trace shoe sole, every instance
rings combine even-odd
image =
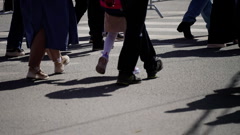
[[[26,54],[6,54],[5,57],[15,57],[24,56]]]
[[[107,62],[108,62],[105,58],[101,57],[100,56],[98,63],[96,67],[96,71],[101,74],[105,74]]]
[[[119,79],[117,80],[116,84],[119,85],[123,86],[127,86],[131,84],[136,84],[141,83],[142,80],[141,79],[136,77],[135,75],[134,78],[132,81],[127,81]]]
[[[130,83],[122,81],[117,81],[117,83],[116,84],[120,86],[127,86],[133,84],[137,84],[141,83],[141,79],[140,81],[135,81]]]

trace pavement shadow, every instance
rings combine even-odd
[[[151,39],[153,45],[155,46],[162,45],[160,46],[165,45],[174,45],[175,48],[189,47],[198,46],[206,46],[207,44],[207,40],[199,41],[200,40],[196,38],[206,37],[206,35],[202,35],[204,36],[195,36],[195,38],[190,40],[189,39],[181,38],[169,39],[163,40],[155,39]]]
[[[2,41],[7,41],[7,37],[1,37],[0,39],[0,43]]]
[[[51,84],[56,81],[60,81],[58,80],[34,80],[23,78],[24,79],[14,80],[2,82],[0,82],[0,91],[15,90],[22,88],[33,86],[39,85],[42,84]]]
[[[64,82],[58,83],[54,83],[61,86],[70,86],[82,84],[90,84],[104,82],[115,80],[117,80],[117,77],[113,76],[101,76],[97,77],[90,77],[78,80],[79,79],[76,79]]]
[[[106,85],[93,87],[87,88],[75,88],[64,90],[59,91],[50,93],[46,95],[45,96],[51,99],[65,99],[82,98],[87,98],[100,97],[104,97],[111,96],[111,94],[110,93],[115,91],[119,89],[125,87],[123,86],[119,86],[114,83],[115,84],[110,84]]]
[[[175,58],[188,57],[224,57],[239,56],[240,54],[240,50],[239,48],[230,50],[223,50],[215,49],[203,48],[199,48],[201,49],[187,50],[178,50],[164,53],[156,55],[162,58],[172,58],[177,57]]]
[[[212,113],[214,109],[223,109],[223,111],[221,114],[222,116],[217,117],[216,120],[211,122],[205,123],[205,125],[212,126],[214,126],[224,124],[229,124],[233,123],[237,124],[240,123],[240,110],[235,111],[235,112],[228,114],[229,110],[240,106],[240,86],[239,88],[240,80],[240,72],[238,72],[232,79],[230,83],[228,88],[216,90],[214,90],[214,94],[207,95],[202,99],[189,103],[188,103],[186,108],[180,108],[172,110],[166,111],[166,113],[180,113],[197,110],[206,110],[195,123],[186,133],[185,135],[189,135],[196,134],[197,131],[200,126],[201,123]],[[212,130],[210,129],[205,133],[207,134]]]
[[[62,55],[67,55],[71,58],[75,58],[80,57],[89,56],[91,52],[93,52],[92,50],[86,51],[82,51],[74,53],[71,52],[71,50],[77,49],[81,50],[79,49],[85,48],[89,48],[90,46],[89,44],[85,45],[86,44],[80,44],[76,45],[71,45],[70,49],[67,51],[62,51]],[[11,61],[15,61],[28,62],[30,53],[26,53],[24,56],[14,57],[12,57],[0,56],[0,62]],[[48,61],[50,60],[48,56],[46,55],[45,55],[42,60],[43,61]]]
[[[240,87],[235,87],[237,88],[229,88],[218,90],[213,94],[209,95],[206,95],[204,98],[197,101],[192,102],[187,104],[188,107],[184,108],[180,108],[173,110],[168,111],[165,113],[178,113],[182,112],[193,111],[198,109],[203,110],[223,109],[231,108],[240,106],[240,95],[235,95],[236,93],[240,93]],[[222,91],[222,93],[220,94],[216,92],[218,91]],[[235,91],[235,92],[230,94],[229,91]],[[225,92],[228,94],[223,94],[223,91]],[[240,119],[240,116],[239,117]]]
[[[78,37],[79,41],[89,41],[90,40],[90,36],[81,36],[83,37]]]

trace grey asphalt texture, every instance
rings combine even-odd
[[[71,58],[71,63],[65,67],[65,74],[53,75],[54,64],[45,56],[41,64],[43,71],[50,75],[50,80],[32,81],[25,79],[28,68],[29,51],[24,40],[23,47],[27,55],[21,57],[13,58],[5,58],[6,46],[6,42],[12,14],[0,14],[0,135],[240,135],[240,129],[240,50],[237,44],[229,43],[227,47],[218,50],[212,49],[207,49],[207,32],[204,21],[200,15],[197,19],[197,21],[192,27],[192,32],[195,37],[193,40],[185,40],[182,33],[177,32],[176,28],[181,21],[182,17],[187,9],[190,0],[165,0],[152,3],[159,9],[164,18],[159,17],[155,10],[149,8],[146,20],[146,25],[151,39],[157,54],[162,60],[164,65],[163,70],[158,73],[159,78],[151,80],[146,79],[146,73],[143,68],[143,64],[139,58],[137,65],[141,72],[137,75],[143,79],[142,83],[123,87],[117,86],[116,83],[118,72],[117,68],[118,58],[122,45],[123,41],[116,41],[111,53],[106,73],[102,76],[94,70],[102,51],[92,51],[92,47],[89,41],[87,18],[87,14],[85,14],[78,26],[80,44],[70,46],[69,50],[62,52]],[[0,0],[0,10],[4,1]]]

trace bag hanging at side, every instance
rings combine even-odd
[[[110,15],[114,16],[123,17],[124,15],[122,11],[122,7],[121,2],[120,0],[100,0],[100,5],[104,8],[105,12],[109,14]]]

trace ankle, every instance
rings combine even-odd
[[[37,72],[40,71],[40,67],[36,66],[37,67],[31,66],[29,66],[29,71],[33,72]]]

